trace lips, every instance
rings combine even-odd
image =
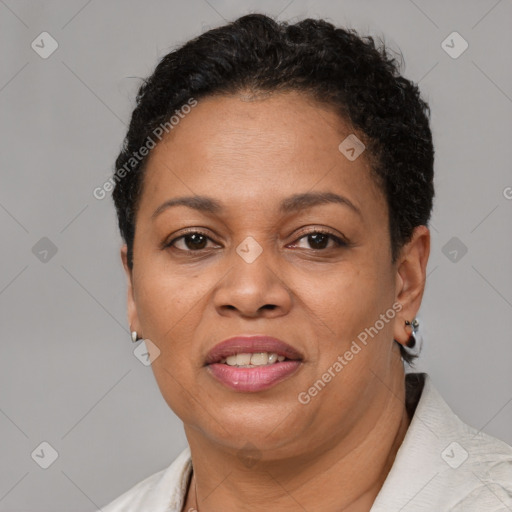
[[[281,340],[266,336],[237,336],[226,340],[215,346],[207,355],[205,365],[210,374],[218,381],[233,390],[241,392],[256,392],[268,389],[295,374],[301,366],[303,359],[303,355],[294,348]],[[235,366],[225,364],[227,358],[239,354],[255,354],[264,353],[277,354],[278,362],[253,366],[249,365]]]

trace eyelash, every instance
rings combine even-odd
[[[322,229],[318,228],[302,233],[300,237],[296,239],[296,242],[312,234],[319,234],[326,235],[335,242],[336,248],[347,247],[350,245],[348,241],[346,241],[330,232]],[[175,242],[187,236],[193,235],[195,234],[203,236],[209,240],[213,241],[207,234],[196,229],[190,229],[181,234],[180,236],[173,239],[168,242],[164,242],[162,249],[171,248]],[[208,249],[189,250],[174,248],[177,250],[186,253],[199,253]],[[315,252],[329,251],[328,247],[323,249],[309,249]]]

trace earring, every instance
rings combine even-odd
[[[406,326],[410,326],[412,330],[409,338],[406,344],[403,346],[406,352],[412,356],[417,357],[421,351],[423,342],[422,335],[418,332],[419,326],[419,321],[415,318],[412,323],[406,320],[405,323]]]
[[[131,338],[133,343],[136,343],[140,338],[138,336],[136,331],[132,331],[131,334]]]

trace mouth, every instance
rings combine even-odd
[[[296,373],[303,360],[303,355],[294,348],[281,340],[266,336],[238,336],[226,340],[215,346],[208,354],[205,361],[205,365],[215,379],[233,390],[244,392],[255,392],[267,389],[281,382]]]

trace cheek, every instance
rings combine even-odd
[[[188,402],[186,390],[190,388],[191,381],[197,369],[192,365],[197,364],[191,353],[195,341],[195,334],[201,321],[201,299],[207,292],[199,279],[179,277],[154,268],[144,274],[144,278],[140,279],[136,299],[137,312],[144,337],[153,341],[160,351],[158,356],[151,365],[157,382],[164,397],[173,411],[177,404]]]
[[[390,310],[393,300],[389,285],[391,274],[373,262],[373,266],[366,262],[343,266],[330,276],[311,280],[310,285],[305,293],[305,301],[310,313],[310,321],[318,325],[313,356],[313,373],[323,372],[332,367],[336,360],[343,368],[331,387],[333,395],[328,399],[345,402],[348,394],[356,391],[372,375],[367,372],[369,368],[377,368],[386,357],[381,357],[390,345],[386,341],[392,339],[392,316],[386,318],[387,322],[383,322],[380,315]],[[337,358],[342,357],[341,363]],[[317,286],[312,285],[315,280]]]
[[[137,310],[144,336],[154,342],[160,351],[158,357],[152,362],[151,367],[157,384],[164,399],[170,408],[181,418],[187,418],[194,408],[197,401],[197,382],[193,381],[198,368],[193,368],[193,361],[190,353],[200,316],[199,303],[202,290],[197,290],[199,280],[184,278],[154,268],[144,274],[144,278],[139,280],[138,292],[136,300]]]
[[[179,329],[181,324],[189,322],[194,318],[194,305],[208,292],[208,288],[195,272],[193,276],[179,275],[175,272],[171,273],[167,270],[153,265],[136,284],[137,293],[136,298],[136,303],[139,320],[149,335],[153,335],[155,339],[165,342],[166,334],[172,334],[175,328]]]
[[[379,272],[375,269],[369,269],[366,265],[352,264],[346,266],[342,266],[328,276],[316,277],[310,283],[304,295],[308,305],[332,327],[332,331],[342,340],[352,335],[356,334],[370,322],[373,323],[388,306],[388,286],[385,279],[379,278]]]

